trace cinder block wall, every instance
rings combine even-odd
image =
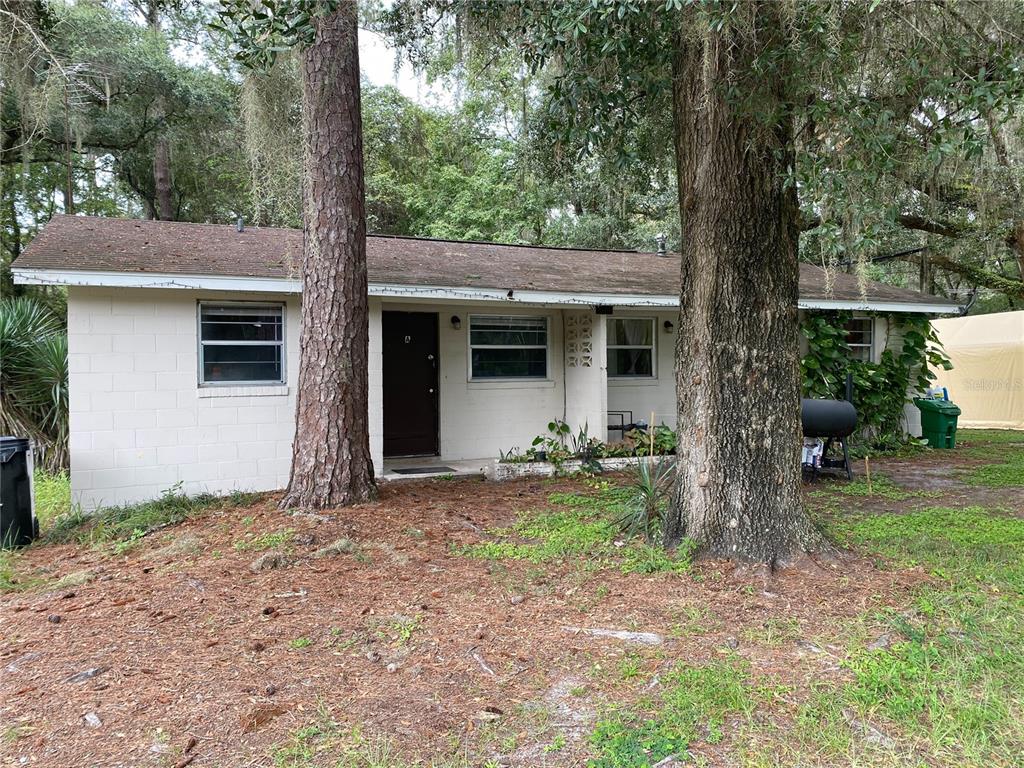
[[[151,499],[174,487],[186,493],[225,493],[235,490],[274,490],[284,488],[289,477],[299,359],[300,302],[298,296],[148,289],[120,290],[71,287],[68,299],[72,494],[85,509]],[[282,302],[285,306],[285,385],[275,386],[198,387],[198,301],[229,301]],[[380,378],[380,300],[370,299],[370,410],[371,448],[376,472],[383,471]]]
[[[68,298],[72,496],[87,509],[153,498],[163,490],[178,487],[187,493],[277,489],[286,485],[290,464],[298,358],[299,304],[297,296],[254,295],[255,301],[279,301],[285,304],[286,366],[287,383],[281,387],[198,387],[197,304],[198,300],[239,300],[239,294],[147,289],[104,289],[70,287]]]

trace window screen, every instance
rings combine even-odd
[[[222,305],[200,304],[200,383],[206,385],[237,383],[284,383],[283,357],[283,307],[279,305],[264,305],[248,304]]]
[[[546,317],[492,316],[470,316],[470,335],[471,377],[475,379],[502,378],[547,378],[547,347],[548,325]]]
[[[652,378],[654,374],[655,322],[650,318],[609,318],[607,347],[608,359],[608,376],[618,378]]]
[[[845,324],[847,344],[850,348],[850,355],[851,359],[867,362],[872,362],[873,342],[873,318],[853,318]]]

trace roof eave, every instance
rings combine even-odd
[[[59,270],[13,267],[12,272],[16,284],[29,285],[128,288],[150,288],[297,294],[301,293],[301,280],[294,278],[169,274],[133,272]],[[600,305],[630,307],[674,308],[678,306],[678,296],[671,295],[607,294],[508,289],[462,286],[409,285],[388,283],[369,283],[369,295],[404,299],[462,302],[497,302],[546,306],[587,306]],[[870,299],[848,300],[809,297],[798,300],[798,308],[936,314],[952,314],[962,310],[959,306],[940,302],[928,303]]]

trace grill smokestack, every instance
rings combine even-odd
[[[236,231],[240,233],[244,231],[244,221],[241,216],[237,218],[236,225]]]
[[[667,251],[666,247],[667,237],[665,233],[659,233],[655,238],[657,245],[657,256],[667,256]]]

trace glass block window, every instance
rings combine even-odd
[[[548,321],[546,317],[506,316],[490,316],[470,316],[469,338],[471,365],[471,379],[484,379],[547,378]]]
[[[202,303],[199,309],[199,384],[204,385],[235,384],[279,384],[284,382],[283,304],[210,304]]]
[[[609,318],[607,342],[608,376],[614,378],[653,378],[655,374],[655,320],[651,318]]]

